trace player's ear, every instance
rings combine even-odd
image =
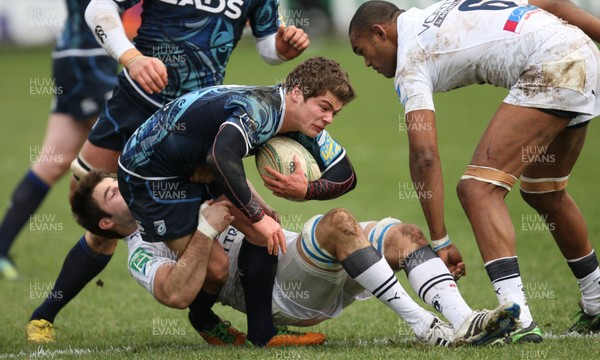
[[[387,38],[387,33],[385,29],[382,25],[378,24],[373,24],[371,28],[372,35],[374,36],[380,40],[385,41]]]
[[[292,98],[296,101],[300,101],[303,100],[303,93],[301,88],[299,85],[295,85],[292,89],[291,94],[292,94]]]
[[[99,228],[103,230],[110,230],[113,228],[114,224],[114,223],[111,218],[107,217],[102,217],[104,218],[101,218],[98,224]]]

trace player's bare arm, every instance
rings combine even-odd
[[[600,42],[600,18],[597,17],[587,12],[569,0],[530,0],[529,3],[545,10],[580,28],[591,38],[597,42]]]
[[[207,206],[202,206],[199,215],[199,227],[187,244],[184,251],[178,254],[178,262],[163,265],[157,271],[154,282],[154,296],[161,303],[168,306],[178,308],[185,308],[194,300],[202,287],[206,278],[209,258],[216,257],[212,253],[223,250],[213,236],[225,230],[234,219],[225,201]]]
[[[407,124],[409,143],[409,162],[412,181],[423,195],[418,197],[427,222],[432,240],[444,239],[447,235],[444,219],[444,195],[443,180],[437,140],[437,133],[435,123],[435,113],[430,110],[416,110],[406,114],[405,119]],[[465,274],[464,264],[457,248],[452,243],[438,250],[438,254],[444,261],[453,275],[457,277]],[[418,124],[421,126],[409,126],[410,123]]]

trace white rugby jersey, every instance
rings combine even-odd
[[[422,10],[413,8],[401,14],[397,20],[398,46],[395,88],[406,113],[411,111],[425,109],[434,110],[432,93],[446,91],[468,85],[486,83],[501,87],[509,88],[515,84],[524,69],[541,61],[560,59],[581,46],[587,41],[585,36],[578,36],[572,31],[565,31],[565,26],[560,19],[522,0],[509,1],[453,0],[444,0]],[[564,45],[562,54],[535,54],[539,47],[550,39]]]

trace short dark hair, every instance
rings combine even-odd
[[[94,190],[99,183],[106,178],[111,177],[109,173],[103,170],[93,169],[79,180],[70,198],[71,210],[78,224],[87,230],[96,235],[107,238],[120,238],[123,236],[111,230],[106,230],[99,227],[99,221],[105,217],[111,218],[112,216],[101,209],[96,201],[93,197]]]
[[[404,12],[404,10],[399,9],[395,4],[385,1],[374,0],[363,3],[356,11],[349,25],[349,35],[357,35],[370,32],[372,25],[376,24],[389,23],[397,14]]]
[[[349,75],[341,69],[340,65],[336,61],[321,57],[314,57],[303,62],[294,68],[287,76],[284,84],[286,92],[290,92],[295,86],[300,86],[305,99],[324,95],[328,90],[346,105],[355,98],[355,93],[350,83]]]

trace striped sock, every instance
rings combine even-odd
[[[398,281],[393,271],[383,256],[371,246],[365,248],[358,250],[348,256],[342,263],[344,268],[352,278],[400,316],[408,323],[418,337],[424,336],[435,318],[433,314],[430,313],[416,303],[412,299],[406,292]]]

